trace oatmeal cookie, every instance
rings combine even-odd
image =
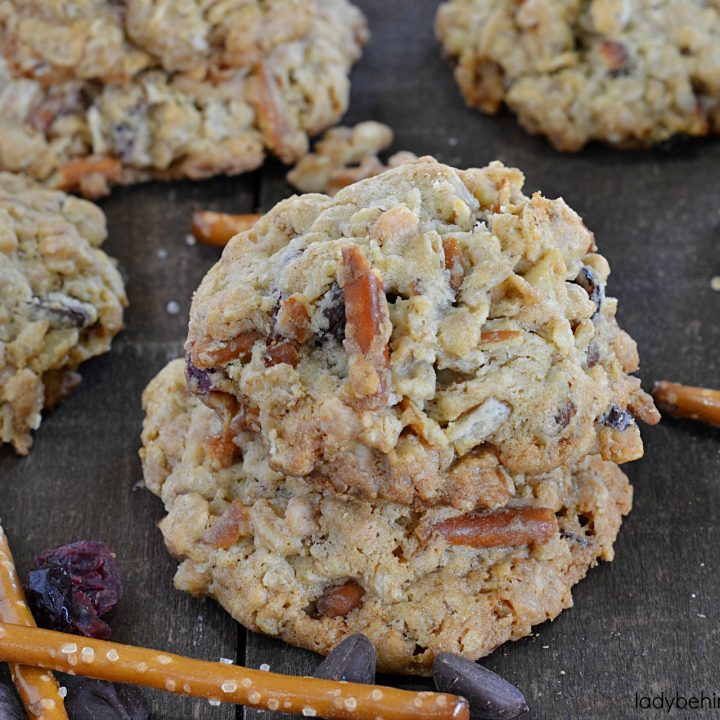
[[[612,560],[614,539],[631,503],[631,489],[624,474],[613,464],[591,456],[570,470],[563,468],[535,478],[519,478],[512,485],[512,499],[504,512],[524,517],[507,535],[507,527],[493,527],[501,539],[484,547],[446,531],[471,522],[473,515],[446,508],[416,512],[404,505],[339,498],[331,492],[316,490],[300,479],[283,476],[270,468],[265,447],[251,432],[234,437],[235,457],[229,461],[221,418],[186,390],[182,361],[173,361],[151,383],[144,393],[145,418],[142,455],[147,488],[162,498],[168,514],[159,525],[169,550],[180,561],[175,586],[196,595],[211,595],[246,627],[325,654],[341,639],[356,632],[366,633],[377,647],[379,670],[428,675],[436,651],[453,652],[475,660],[507,641],[526,636],[534,625],[552,618],[572,604],[571,589],[599,559]],[[549,518],[540,533],[533,525],[533,514]]]
[[[0,169],[23,172],[55,188],[78,190],[90,198],[108,193],[109,186],[153,179],[204,178],[219,174],[234,174],[258,168],[268,151],[291,164],[308,152],[308,138],[334,123],[346,109],[349,89],[349,71],[367,37],[364,16],[346,0],[287,0],[215,2],[136,0],[121,4],[100,0],[67,3],[28,1],[20,3],[0,2]]]
[[[487,168],[458,171],[425,157],[341,190],[334,198],[310,194],[282,201],[248,231],[235,237],[203,281],[193,300],[186,351],[191,389],[222,415],[228,432],[249,428],[264,438],[272,468],[348,495],[418,506],[447,504],[466,509],[482,504],[486,485],[501,483],[506,473],[534,475],[576,463],[590,453],[620,463],[643,455],[637,417],[654,424],[660,417],[637,379],[627,375],[639,366],[635,343],[615,322],[616,301],[604,295],[609,264],[596,250],[593,236],[564,201],[522,194],[523,173],[494,162]]]
[[[80,377],[76,370],[82,361],[108,351],[112,339],[122,328],[123,307],[127,304],[123,283],[114,263],[99,247],[106,238],[105,217],[100,209],[86,201],[38,186],[24,177],[0,173],[0,444],[11,443],[19,454],[26,455],[32,444],[31,432],[40,425],[42,408],[52,407],[80,383]]]
[[[435,27],[446,54],[458,62],[454,74],[468,104],[494,114],[505,102],[528,131],[546,135],[558,150],[577,151],[590,141],[600,141],[623,148],[647,147],[680,135],[697,136],[720,132],[720,3],[716,0],[463,0],[450,0],[439,7]]]

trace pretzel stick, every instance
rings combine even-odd
[[[469,720],[468,702],[463,698],[448,694],[429,692],[413,692],[382,686],[339,682],[306,677],[294,677],[219,663],[197,660],[153,650],[44,630],[0,623],[0,661],[16,662],[113,682],[127,683],[169,691],[178,694],[241,704],[263,709],[307,716],[317,716],[333,720],[374,720],[379,717],[388,720]]]
[[[51,674],[35,667],[27,667],[12,663],[10,667],[11,676],[30,717],[42,720],[67,720],[63,699],[60,695],[58,682]],[[33,627],[35,622],[27,606],[8,542],[2,527],[0,525],[0,620]]]
[[[238,215],[209,211],[197,211],[193,213],[192,230],[194,236],[199,242],[216,247],[224,247],[232,237],[251,228],[261,216],[260,214],[242,214]]]
[[[655,383],[652,394],[657,404],[663,413],[678,418],[687,418],[711,424],[720,426],[720,390],[709,389],[682,385],[665,381]]]

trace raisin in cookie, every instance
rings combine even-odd
[[[82,361],[108,351],[112,339],[122,327],[123,306],[127,305],[123,283],[114,263],[99,247],[106,237],[105,218],[101,210],[87,201],[39,187],[24,177],[0,173],[0,444],[11,443],[19,454],[27,454],[32,444],[31,431],[39,427],[42,409],[55,405],[81,381],[76,369]]]
[[[545,134],[560,151],[576,151],[594,139],[622,148],[645,147],[682,135],[698,136],[720,131],[720,4],[713,0],[493,0],[451,0],[440,7],[435,24],[444,52],[457,61],[455,76],[468,104],[493,114],[506,102],[529,132]]]
[[[266,448],[249,432],[228,441],[219,417],[186,390],[182,361],[173,361],[150,384],[144,393],[145,416],[142,456],[147,488],[161,497],[169,514],[159,525],[171,553],[181,561],[174,582],[179,589],[214,597],[239,621],[249,628],[325,654],[342,638],[359,631],[369,636],[377,648],[380,670],[428,675],[436,651],[455,652],[475,660],[503,643],[527,635],[533,625],[552,618],[572,604],[571,589],[599,559],[612,560],[614,538],[631,504],[631,487],[618,466],[591,456],[570,470],[561,468],[539,477],[518,479],[512,486],[512,498],[508,506],[490,513],[464,513],[443,507],[418,513],[404,505],[339,498],[331,492],[316,490],[299,479],[281,475],[269,468]]]
[[[0,35],[4,38],[0,63],[0,169],[22,172],[61,190],[77,189],[88,197],[104,195],[113,183],[132,183],[150,179],[203,178],[218,174],[235,174],[259,167],[268,151],[289,163],[307,153],[308,137],[334,123],[347,107],[350,69],[367,37],[364,16],[346,0],[286,0],[218,2],[138,0],[122,3],[94,0],[77,3],[48,3],[31,0],[22,3],[0,2]]]
[[[576,463],[590,453],[620,463],[642,456],[642,444],[634,416],[655,423],[660,416],[632,373],[639,365],[635,344],[615,323],[616,302],[604,296],[609,264],[596,252],[593,236],[564,201],[522,194],[522,172],[494,163],[487,168],[458,171],[425,157],[343,189],[334,198],[310,194],[282,201],[248,231],[233,238],[194,296],[186,351],[191,389],[222,415],[228,432],[249,428],[263,436],[272,468],[348,495],[420,506],[447,504],[466,509],[480,502],[485,482],[508,473],[533,475]]]

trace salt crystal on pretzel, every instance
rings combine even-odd
[[[30,717],[40,720],[68,720],[58,682],[50,673],[35,667],[27,667],[20,664],[10,663],[11,676]],[[36,626],[26,602],[7,539],[3,529],[0,524],[0,621],[30,627]]]
[[[454,695],[432,692],[414,692],[382,686],[340,682],[306,677],[296,677],[220,663],[197,660],[153,650],[33,628],[0,623],[0,661],[16,662],[112,682],[128,683],[206,699],[214,703],[229,702],[300,715],[322,717],[331,720],[376,720],[379,716],[385,720],[469,720],[469,708],[466,699]]]

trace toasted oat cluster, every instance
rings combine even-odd
[[[226,433],[254,432],[266,446],[271,468],[344,496],[386,500],[418,508],[444,504],[465,510],[505,505],[517,478],[575,465],[590,453],[620,464],[643,454],[637,418],[654,424],[660,416],[632,373],[639,366],[635,343],[615,322],[616,301],[605,294],[609,265],[596,251],[593,236],[564,201],[522,194],[523,173],[497,163],[461,172],[425,157],[345,188],[332,198],[311,194],[282,201],[248,231],[233,238],[194,296],[187,346],[187,372],[191,390],[221,416]]]
[[[108,351],[112,339],[122,327],[123,307],[127,304],[123,283],[114,263],[99,247],[106,238],[105,218],[101,210],[89,202],[41,187],[24,177],[0,173],[0,444],[11,443],[19,454],[26,455],[32,444],[31,432],[40,425],[42,409],[53,406],[79,384],[80,377],[76,370],[82,361]]]
[[[455,77],[468,104],[493,114],[505,103],[517,114],[521,124],[530,132],[546,135],[560,151],[577,151],[590,141],[599,141],[623,148],[646,147],[682,135],[697,136],[720,132],[720,4],[713,0],[484,0],[449,0],[440,6],[435,25],[445,52],[457,62]]]
[[[551,618],[572,604],[571,589],[599,559],[612,560],[614,538],[631,503],[631,488],[618,466],[592,455],[571,468],[561,468],[536,477],[517,476],[507,484],[513,498],[506,506],[492,511],[465,513],[448,507],[417,511],[404,505],[345,498],[272,470],[266,447],[257,434],[245,430],[229,438],[221,417],[187,391],[182,360],[172,362],[151,382],[144,394],[145,418],[142,455],[147,488],[162,498],[168,515],[159,525],[171,553],[181,562],[174,581],[179,589],[216,598],[235,618],[249,628],[325,654],[340,640],[358,631],[367,634],[377,649],[379,669],[390,672],[428,674],[435,654],[444,650],[476,660],[506,641],[528,635],[533,625]]]
[[[308,137],[333,124],[346,108],[349,86],[348,73],[367,37],[364,17],[348,0],[234,0],[223,2],[152,0],[51,2],[26,0],[0,4],[0,169],[23,172],[53,187],[78,190],[87,197],[105,194],[113,183],[131,183],[149,179],[198,178],[243,172],[258,167],[268,151],[289,163],[307,153]]]
[[[415,155],[406,151],[397,152],[391,156],[385,165],[378,156],[393,143],[393,132],[389,126],[373,121],[364,121],[352,127],[339,126],[329,129],[315,145],[314,151],[300,159],[298,163],[287,175],[288,182],[299,191],[305,193],[320,192],[333,196],[341,189],[360,180],[375,176],[388,169],[416,159]]]

